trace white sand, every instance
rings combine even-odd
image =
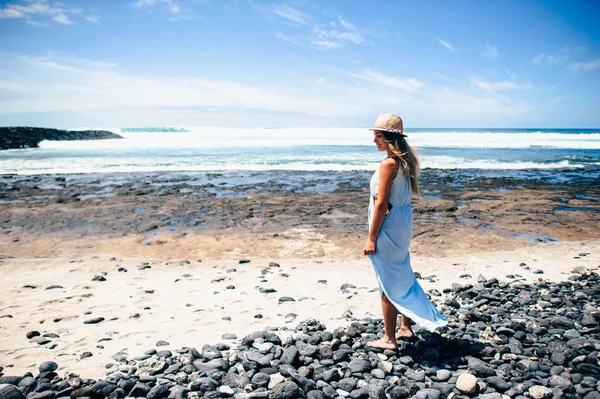
[[[12,318],[0,318],[0,361],[6,375],[20,375],[27,371],[35,372],[41,361],[54,360],[59,364],[59,374],[71,371],[90,378],[102,378],[105,373],[105,364],[115,362],[109,357],[125,348],[131,359],[154,347],[157,341],[164,340],[171,344],[160,348],[173,350],[186,346],[201,349],[203,344],[222,342],[236,343],[220,339],[224,333],[235,333],[239,339],[254,331],[273,326],[286,326],[292,329],[302,320],[315,317],[332,330],[348,323],[341,315],[350,309],[357,318],[366,316],[381,317],[375,278],[368,260],[300,259],[252,259],[251,263],[239,265],[237,260],[195,261],[188,265],[180,265],[180,259],[172,260],[122,257],[110,262],[111,254],[84,255],[74,250],[47,258],[7,258],[0,265],[1,279],[0,316],[11,314]],[[479,274],[504,280],[508,274],[518,274],[529,282],[540,278],[556,281],[566,280],[570,271],[576,267],[595,269],[600,266],[600,241],[545,244],[502,252],[491,252],[441,258],[413,257],[413,268],[424,276],[437,275],[436,283],[420,280],[425,290],[437,288],[440,292],[454,282],[475,284]],[[57,334],[61,337],[52,339],[55,349],[29,342],[25,336],[31,330]],[[278,262],[282,267],[269,269],[263,284],[261,272],[271,261]],[[340,286],[349,282],[357,287],[352,294],[341,293]],[[86,325],[82,322],[94,317],[105,317],[105,321],[95,325]],[[105,271],[107,282],[92,281],[93,276]],[[297,302],[277,304],[281,296],[292,296]],[[273,288],[278,292],[265,294],[259,292],[258,287]],[[137,266],[148,261],[152,268],[141,272]],[[92,352],[92,357],[80,360],[80,354],[86,351]],[[62,285],[62,289],[44,290],[51,284]],[[297,318],[291,322],[285,316],[296,312]],[[128,273],[116,272],[119,266],[126,267]],[[525,262],[532,270],[526,270],[518,265]],[[545,274],[537,275],[531,272],[541,268]],[[458,278],[464,274],[470,274],[472,278]],[[582,252],[590,255],[575,259]],[[28,283],[36,288],[23,288]],[[193,277],[181,277],[188,272]],[[222,320],[226,316],[231,317],[231,321]],[[236,272],[225,272],[234,267]],[[236,289],[225,289],[232,284]],[[99,342],[104,337],[112,340]],[[318,283],[322,278],[327,284]],[[261,313],[262,319],[254,318]]]

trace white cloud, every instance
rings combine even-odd
[[[593,61],[587,63],[583,62],[573,63],[568,66],[568,68],[574,71],[583,70],[592,70],[598,68],[600,68],[600,58]]]
[[[276,33],[276,37],[280,39],[290,43],[296,45],[303,47],[306,47],[306,45],[299,40],[297,40],[288,36],[284,34],[279,32],[280,33]]]
[[[343,47],[346,43],[359,44],[365,42],[364,35],[365,31],[359,28],[352,23],[340,16],[337,21],[332,21],[326,26],[315,22],[311,16],[303,12],[293,8],[285,4],[279,4],[267,9],[261,8],[250,1],[250,5],[257,10],[268,15],[274,15],[282,19],[300,29],[310,28],[310,31],[290,36],[289,34],[277,33],[275,36],[292,44],[308,47],[310,46],[325,50]]]
[[[498,51],[496,46],[492,46],[488,43],[487,45],[486,43],[486,49],[483,53],[483,55],[493,60],[497,60],[498,58]]]
[[[63,13],[60,13],[53,17],[53,20],[62,24],[66,24],[69,25],[74,23]]]
[[[401,78],[387,75],[379,71],[370,69],[366,69],[359,73],[344,71],[347,74],[354,77],[383,85],[388,87],[405,91],[413,91],[425,87],[425,84],[417,79],[413,78]]]
[[[448,42],[444,40],[438,38],[437,40],[445,47],[450,50],[455,51],[457,49]]]
[[[470,81],[473,85],[490,93],[493,93],[498,91],[513,90],[517,90],[524,89],[528,90],[532,87],[528,84],[525,85],[506,80],[502,81],[494,82],[490,82],[478,77],[473,76],[469,78]]]
[[[305,25],[311,23],[312,18],[307,14],[304,13],[289,6],[284,4],[276,5],[271,9],[275,14],[283,18],[296,24]]]
[[[27,80],[19,81],[0,80],[0,99],[0,114],[24,112],[66,111],[79,112],[89,110],[164,107],[183,107],[206,106],[250,108],[274,111],[291,111],[322,116],[346,115],[349,107],[354,112],[359,112],[359,106],[339,102],[335,96],[328,98],[315,97],[309,92],[299,93],[280,88],[276,90],[229,81],[188,78],[163,78],[125,75],[112,68],[92,67],[107,64],[102,62],[82,61],[78,63],[67,62],[59,57],[45,56],[43,57],[21,57],[21,61],[25,61],[24,67],[44,77],[34,81]],[[18,93],[29,93],[25,97]],[[6,91],[13,93],[13,98]]]
[[[316,46],[323,49],[332,49],[337,48],[341,46],[339,43],[327,40],[315,40],[311,42],[311,43]]]
[[[183,19],[192,19],[188,14],[187,16],[182,14],[183,10],[178,2],[174,0],[137,0],[134,4],[135,7],[142,8],[150,8],[161,5],[167,8],[167,9],[171,15],[171,21]],[[184,10],[188,12],[192,10],[190,10]]]
[[[89,60],[85,58],[48,51],[46,55],[35,57],[23,56],[19,57],[19,61],[23,62],[28,66],[38,69],[53,69],[62,71],[79,72],[84,72],[88,70],[101,70],[110,69],[118,67],[118,64],[111,62],[93,60]]]
[[[57,22],[63,24],[73,24],[73,22],[69,19],[68,14],[76,14],[82,11],[80,9],[72,8],[65,8],[63,4],[58,2],[49,3],[47,0],[24,0],[20,4],[14,3],[6,4],[4,8],[0,8],[0,19],[4,18],[5,19],[13,18],[17,19],[21,18],[25,20],[26,23],[33,25],[42,26],[46,25],[46,23],[31,19],[34,17],[48,17]]]
[[[545,62],[549,64],[563,64],[569,59],[569,55],[558,55],[546,54],[542,53],[534,58],[533,61],[534,63],[538,64],[542,62]]]
[[[95,16],[86,16],[85,19],[92,23],[99,24],[99,17]]]
[[[355,31],[358,29],[353,24],[347,21],[342,17],[340,15],[339,20],[340,24],[346,29],[350,31]]]
[[[277,115],[294,114],[299,122],[324,118],[347,125],[351,120],[370,119],[379,113],[394,110],[401,113],[412,126],[452,125],[456,127],[501,124],[509,117],[512,124],[519,124],[519,115],[528,115],[532,109],[526,103],[483,90],[472,91],[465,85],[437,88],[427,86],[417,79],[391,76],[377,70],[337,71],[357,79],[352,82],[339,78],[340,74],[330,81],[326,76],[314,77],[317,84],[297,85],[293,82],[274,84],[270,87],[247,84],[243,82],[180,77],[170,77],[123,73],[115,64],[50,53],[41,57],[22,57],[14,59],[0,59],[0,67],[18,68],[23,79],[0,78],[0,121],[23,120],[30,114],[43,119],[47,115],[59,113],[70,120],[82,121],[94,114],[109,126],[114,121],[138,121],[126,123],[147,123],[151,119],[160,125],[160,120],[177,120],[181,123],[202,123],[204,117],[226,126],[231,120],[231,113],[237,110],[257,110],[265,119],[254,118],[255,123],[268,125],[273,120],[279,120]],[[203,117],[193,116],[199,107],[221,107],[225,110],[220,118],[212,118],[208,110]]]
[[[360,44],[365,41],[360,33],[356,31],[342,31],[335,29],[328,30],[316,28],[314,30],[315,35],[320,39],[327,39],[336,40],[340,45],[342,41],[343,42],[351,42],[355,44]]]

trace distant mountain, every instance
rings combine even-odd
[[[146,127],[144,128],[121,128],[122,133],[123,132],[190,132],[190,131],[184,128],[168,127]]]
[[[0,127],[0,150],[24,148],[37,148],[39,143],[44,140],[62,141],[77,140],[92,140],[115,139],[122,139],[123,137],[117,134],[108,131],[98,130],[71,131],[47,128],[31,127]]]

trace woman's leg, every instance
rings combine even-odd
[[[396,339],[408,339],[413,337],[414,336],[414,332],[412,330],[411,326],[412,320],[404,315],[402,315],[402,321],[401,326],[398,333],[396,335]]]
[[[398,313],[397,309],[394,306],[389,300],[385,294],[382,294],[381,301],[384,323],[384,337],[378,340],[374,341],[368,343],[368,346],[375,348],[386,349],[397,349],[397,343],[395,333],[396,325],[396,321]]]

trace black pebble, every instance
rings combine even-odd
[[[101,322],[105,320],[103,317],[98,317],[90,319],[84,321],[83,324],[96,324]]]

